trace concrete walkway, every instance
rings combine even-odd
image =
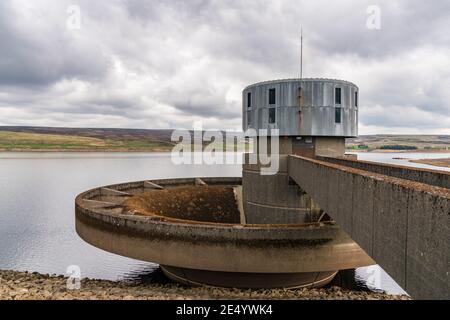
[[[415,170],[384,165],[380,166],[355,161],[317,160],[295,156],[288,156],[288,175],[318,203],[320,207],[336,220],[344,230],[414,298],[421,299],[450,299],[449,271],[450,266],[450,189],[446,188],[450,175],[444,172],[429,170]]]

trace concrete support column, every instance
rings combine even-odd
[[[260,163],[254,164],[250,164],[250,156],[246,154],[245,163],[243,166],[243,198],[246,223],[253,224],[298,224],[310,222],[317,218],[320,210],[315,206],[310,197],[303,192],[296,184],[290,182],[287,172],[287,157],[292,151],[292,138],[284,137],[280,137],[279,154],[271,154],[270,145],[270,137],[268,140],[268,153],[273,157],[278,157],[279,165],[279,169],[277,173],[273,175],[261,175],[261,169],[262,165]],[[260,142],[255,139],[255,144]]]
[[[318,221],[321,214],[321,210],[314,202],[309,195],[304,192],[298,185],[290,181],[287,170],[287,159],[289,154],[291,154],[314,157],[317,155],[339,157],[344,155],[345,151],[345,139],[337,137],[280,137],[279,144],[279,171],[273,175],[261,175],[261,164],[250,164],[248,155],[246,156],[245,163],[243,167],[243,192],[244,210],[247,223],[254,224],[298,224]],[[270,155],[270,137],[268,140],[268,152]]]

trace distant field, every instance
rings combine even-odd
[[[445,152],[450,151],[450,136],[446,135],[366,135],[351,139],[347,139],[347,149],[351,151],[364,151],[369,152],[373,151],[382,152],[398,152],[402,151],[411,152]]]
[[[171,140],[172,130],[121,129],[69,128],[35,127],[0,127],[0,151],[130,151],[166,152],[173,149],[174,144]],[[450,136],[444,135],[364,135],[357,138],[347,139],[347,151],[370,152],[450,152]],[[237,145],[240,150],[244,149],[246,145]]]
[[[0,151],[98,151],[125,152],[129,151],[156,152],[167,152],[172,150],[175,144],[171,139],[173,130],[119,129],[85,128],[63,128],[41,127],[0,127]],[[235,144],[232,138],[226,146],[228,148],[235,146],[237,150],[243,150],[249,145],[241,142]],[[215,146],[217,151],[226,150],[223,142],[217,141]],[[208,145],[208,142],[203,142],[204,146]],[[225,136],[225,132],[221,133]]]
[[[168,151],[173,148],[173,144],[167,142],[157,141],[141,137],[142,138],[98,138],[73,135],[51,134],[20,132],[0,131],[0,151]]]

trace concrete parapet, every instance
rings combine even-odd
[[[316,159],[363,170],[408,180],[445,188],[450,189],[450,172],[444,171],[409,167],[397,165],[378,163],[368,161],[354,160],[345,158],[322,157],[318,156]]]
[[[414,298],[425,299],[450,299],[449,273],[450,265],[450,189],[433,185],[445,182],[444,173],[436,173],[437,177],[430,173],[396,167],[389,170],[389,166],[338,159],[323,161],[294,156],[288,158],[288,169],[290,177],[317,202],[320,207],[336,220],[341,227]],[[373,172],[379,170],[388,173],[394,173],[394,177]],[[357,166],[374,169],[366,171],[353,168]],[[352,163],[352,167],[332,163]],[[410,177],[408,180],[395,177],[395,175]],[[415,180],[429,181],[430,184],[420,183]]]

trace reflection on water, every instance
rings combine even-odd
[[[56,274],[66,274],[67,267],[73,265],[80,266],[83,277],[113,280],[146,281],[161,281],[161,273],[157,265],[127,258],[108,253],[89,245],[80,239],[74,230],[74,200],[76,195],[84,191],[98,186],[129,181],[138,181],[148,179],[177,178],[200,176],[208,177],[221,176],[241,176],[241,165],[219,165],[207,166],[173,165],[169,154],[159,153],[152,154],[146,153],[0,153],[0,269],[27,271]],[[400,287],[383,271],[374,267],[358,269],[352,273],[346,272],[346,281],[342,276],[336,279],[350,288],[359,282],[367,286],[385,290],[391,293],[403,293]],[[395,154],[361,154],[360,159],[386,162],[391,161]],[[421,158],[437,156],[440,154],[420,154]],[[409,162],[408,165],[423,166]],[[414,154],[406,154],[410,157]]]
[[[360,277],[355,269],[350,269],[348,270],[342,270],[338,272],[336,276],[325,288],[329,288],[335,286],[355,291],[382,292],[381,285],[380,287],[372,286],[367,279]],[[174,282],[165,276],[161,268],[157,266],[149,266],[146,268],[136,269],[136,270],[124,273],[122,280],[136,284],[158,284],[162,285],[174,283]],[[404,294],[404,291],[400,287],[396,290],[389,290],[394,294]],[[385,283],[383,288],[390,287],[394,288],[393,284]]]
[[[375,291],[370,288],[365,280],[358,277],[355,269],[351,269],[349,270],[343,270],[339,271],[335,278],[333,280],[327,287],[338,286],[349,290],[358,291]]]
[[[175,283],[165,276],[162,270],[159,266],[148,267],[147,270],[140,270],[139,272],[135,272],[127,273],[122,280],[125,281],[137,284],[158,284],[162,285]]]

